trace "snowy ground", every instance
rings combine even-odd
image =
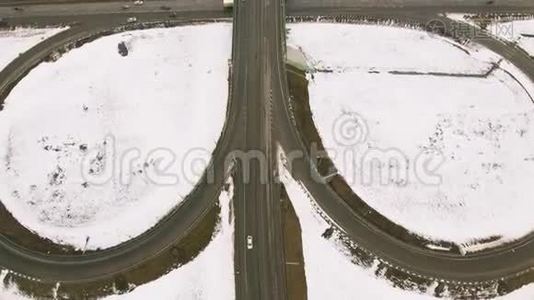
[[[29,73],[11,93],[0,116],[0,198],[9,211],[26,227],[56,242],[87,249],[106,248],[135,237],[151,227],[174,207],[191,191],[203,169],[202,163],[194,163],[193,158],[208,161],[219,137],[224,123],[228,88],[228,61],[231,50],[231,24],[219,23],[127,32],[104,37],[67,53],[55,63],[43,63]]]
[[[26,51],[40,42],[66,29],[67,28],[17,28],[13,30],[0,30],[0,70],[6,66],[20,54]]]
[[[497,56],[475,46],[460,47],[442,39],[431,39],[424,33],[412,30],[367,25],[295,24],[290,26],[289,43],[300,46],[314,65],[334,72],[318,72],[310,76],[310,104],[315,122],[324,144],[339,170],[356,193],[371,206],[394,222],[417,234],[432,240],[446,240],[462,244],[469,244],[478,239],[501,236],[500,242],[512,240],[530,232],[534,227],[534,220],[530,214],[534,207],[530,195],[532,190],[530,180],[534,174],[534,107],[530,98],[521,85],[510,77],[505,71],[498,69],[486,78],[435,76],[395,75],[385,71],[403,70],[448,72],[485,70],[490,63],[498,60]],[[502,66],[517,76],[528,89],[532,91],[532,84],[510,64],[503,62]],[[368,71],[378,69],[379,73]]]
[[[513,37],[512,40],[519,44],[517,45],[527,51],[531,56],[534,56],[534,20],[530,19],[531,20],[520,20],[507,23],[503,23],[504,26],[511,24],[513,33]]]
[[[221,222],[218,233],[206,248],[191,262],[175,270],[155,281],[138,287],[133,292],[124,295],[107,297],[106,300],[140,300],[149,299],[157,295],[159,299],[215,299],[228,300],[235,299],[234,265],[233,261],[234,255],[233,239],[234,241],[234,219],[230,208],[233,195],[233,184],[230,184],[230,188],[227,192],[223,192],[219,198],[221,207]]]
[[[494,19],[487,26],[486,30],[499,38],[514,42],[520,47],[526,51],[532,56],[534,56],[534,19],[530,19],[509,21]],[[465,22],[472,25],[476,25],[476,23],[471,19],[472,15],[454,13],[456,14],[447,14],[448,17],[455,20]]]
[[[366,269],[355,264],[351,260],[351,256],[347,249],[334,238],[326,239],[321,236],[330,225],[316,212],[309,195],[300,184],[288,175],[286,169],[280,170],[281,178],[299,220],[302,231],[302,241],[308,299],[312,300],[317,299],[402,299],[411,300],[434,299],[430,296],[395,288],[386,280],[377,279],[372,268]]]
[[[450,40],[424,32],[395,27],[364,25],[357,26],[348,24],[332,24],[324,23],[318,24],[308,23],[288,24],[290,30],[288,44],[297,48],[302,48],[309,60],[309,64],[316,69],[323,70],[333,70],[337,73],[346,72],[374,72],[403,71],[458,73],[472,73],[477,74],[489,70],[493,62],[497,61],[498,56],[483,47],[474,47],[466,49]],[[335,47],[325,43],[326,39],[336,43]],[[416,44],[417,53],[413,52]],[[469,56],[464,51],[469,51]]]
[[[221,222],[218,227],[218,231],[208,246],[191,262],[174,270],[162,277],[154,281],[138,287],[128,294],[110,296],[103,299],[110,300],[138,300],[151,299],[156,295],[161,299],[215,299],[228,300],[235,299],[234,267],[233,260],[234,219],[231,210],[231,200],[233,196],[233,185],[230,180],[229,190],[221,193],[219,200],[221,207]],[[16,286],[12,285],[0,289],[0,299],[25,300],[30,298],[21,295]],[[0,281],[7,274],[3,272],[0,276]]]
[[[372,268],[367,268],[354,264],[350,253],[344,245],[337,239],[335,234],[330,239],[326,239],[321,236],[330,225],[317,213],[317,207],[313,204],[315,202],[300,183],[292,178],[282,166],[280,172],[282,182],[294,207],[302,229],[302,239],[308,295],[308,299],[362,299],[366,300],[375,299],[415,300],[436,299],[433,295],[434,284],[428,287],[426,292],[404,290],[393,287],[392,283],[375,275],[376,263]],[[534,285],[530,285],[505,296],[494,298],[498,300],[516,300],[534,297]],[[443,299],[449,299],[451,295],[443,295]]]

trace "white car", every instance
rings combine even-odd
[[[253,240],[252,236],[248,235],[247,238],[247,249],[253,249]]]
[[[137,22],[137,18],[135,17],[130,17],[127,19],[127,23],[133,23]]]
[[[144,4],[144,1],[140,0],[136,0],[135,2],[134,0],[134,5],[139,6]]]

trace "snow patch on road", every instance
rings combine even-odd
[[[228,60],[231,54],[232,29],[229,23],[210,24],[131,31],[104,37],[64,54],[56,63],[43,63],[30,72],[13,90],[6,100],[5,107],[0,113],[0,196],[3,203],[19,222],[34,232],[55,242],[74,246],[79,249],[94,249],[111,247],[139,235],[154,225],[181,202],[191,192],[205,166],[193,158],[209,161],[224,124],[228,89]],[[119,53],[119,45],[122,41],[127,45],[128,54]]]
[[[481,71],[490,63],[500,58],[494,54],[483,55],[491,58],[490,62],[477,56],[478,47],[467,46],[467,52],[460,51],[442,38],[434,39],[426,37],[426,33],[405,29],[339,24],[290,24],[289,43],[301,47],[305,54],[319,62],[316,66],[326,66],[339,72],[318,72],[309,75],[310,104],[314,121],[324,144],[340,173],[359,196],[376,210],[394,222],[417,234],[432,240],[442,240],[471,245],[480,240],[500,235],[501,243],[522,237],[534,228],[534,220],[529,213],[534,207],[530,196],[531,186],[529,178],[534,177],[534,105],[525,90],[532,90],[532,83],[508,63],[502,63],[519,81],[515,80],[502,69],[497,69],[486,78],[402,75],[363,72],[361,66],[366,70],[377,66],[381,69],[403,68],[418,71],[438,70],[443,71]],[[365,132],[362,140],[344,141],[358,128]],[[391,32],[399,32],[398,37]]]
[[[68,27],[62,27],[60,28],[17,28],[13,30],[0,30],[0,70],[1,70],[20,55],[42,41],[64,30],[68,29]]]

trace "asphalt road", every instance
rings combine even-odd
[[[515,10],[525,8],[534,8],[534,3],[530,0],[496,0],[492,1],[484,0],[437,0],[433,1],[427,0],[287,0],[287,9],[289,14],[295,11],[309,11],[313,10],[332,11],[342,14],[347,10],[356,9],[378,9],[384,11],[393,9],[398,10],[406,9],[420,11],[461,11],[459,12],[472,11],[479,12],[484,11]]]
[[[49,3],[42,2],[21,1],[16,5],[17,1],[0,1],[0,16],[5,17],[16,17],[29,16],[33,17],[48,16],[54,16],[58,17],[65,16],[102,15],[117,14],[154,13],[160,12],[167,13],[174,11],[182,12],[203,11],[214,11],[223,10],[222,0],[182,0],[178,1],[164,0],[154,0],[152,1],[147,1],[142,5],[134,5],[132,1],[85,2],[77,1],[79,2]],[[129,5],[129,9],[123,9],[124,5]],[[21,8],[15,11],[15,7]]]
[[[132,4],[132,2],[111,1],[106,3],[98,2],[61,3],[11,6],[11,1],[0,1],[0,17],[11,26],[24,25],[49,26],[63,24],[79,24],[88,27],[109,26],[120,24],[127,24],[127,18],[136,17],[139,22],[172,21],[177,19],[196,20],[217,19],[223,17],[231,17],[231,10],[223,10],[222,1],[208,0],[186,0],[180,1],[162,0],[148,2],[141,6],[133,6],[126,10],[121,7],[126,4]],[[22,7],[23,11],[16,11],[13,7]]]
[[[78,256],[50,256],[20,248],[0,235],[0,265],[18,272],[50,281],[78,281],[98,279],[129,270],[179,241],[215,202],[225,176],[229,169],[225,163],[226,154],[237,149],[244,151],[252,150],[267,154],[264,168],[254,159],[247,165],[238,159],[236,167],[236,229],[235,236],[236,296],[241,299],[286,299],[283,249],[282,244],[278,184],[265,184],[273,181],[275,166],[274,149],[279,142],[286,151],[306,150],[292,121],[289,108],[284,56],[284,44],[283,9],[280,2],[269,0],[264,1],[240,0],[235,11],[234,27],[232,87],[225,129],[216,149],[213,160],[216,172],[215,184],[208,184],[203,180],[189,197],[174,211],[152,230],[120,246],[93,254]],[[308,159],[297,161],[293,170],[296,178],[301,180],[323,209],[357,243],[395,266],[429,277],[474,282],[499,279],[534,267],[534,244],[529,240],[504,251],[489,251],[478,255],[458,256],[425,251],[405,243],[370,225],[363,217],[356,214],[325,184],[316,183],[311,176],[318,175]],[[7,17],[11,24],[34,23],[80,22],[69,30],[38,45],[18,58],[0,73],[0,89],[20,78],[53,49],[74,40],[107,30],[125,22],[126,17],[134,15],[144,21],[169,20],[169,12],[161,9],[161,1],[147,1],[144,6],[123,10],[119,1],[103,9],[102,3],[29,5],[21,13],[0,4],[0,16]],[[404,0],[373,2],[373,7],[368,7],[371,1],[356,1],[288,0],[289,15],[367,15],[415,19],[423,22],[440,17],[438,13],[459,9],[472,10],[501,11],[514,6],[514,10],[531,11],[532,1],[497,1],[492,5],[486,5],[484,1],[448,1],[440,7],[426,1]],[[178,18],[224,17],[220,2],[187,0],[183,1],[162,1],[179,12]],[[489,38],[478,41],[508,59],[534,79],[534,62],[520,50]],[[249,250],[245,247],[248,234],[254,238],[254,248]]]
[[[273,154],[271,106],[272,82],[272,48],[278,46],[278,19],[272,17],[278,15],[279,2],[269,0],[264,2],[256,1],[239,1],[235,10],[236,44],[234,93],[233,97],[245,99],[242,101],[236,101],[244,104],[242,112],[245,116],[242,132],[243,140],[239,149],[251,155],[239,159],[236,188],[235,268],[239,272],[236,276],[236,294],[238,299],[286,299],[285,263],[282,240],[279,185],[271,184],[276,162]],[[247,235],[253,238],[253,249],[247,249]]]

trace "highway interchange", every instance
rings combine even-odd
[[[245,154],[255,150],[266,154],[266,162],[238,160],[233,170],[236,182],[235,209],[236,213],[235,244],[236,296],[240,299],[286,299],[285,261],[282,244],[280,212],[280,184],[276,182],[276,148],[279,144],[286,152],[297,150],[308,153],[293,122],[289,102],[284,55],[285,16],[329,16],[388,18],[425,24],[431,20],[439,19],[446,24],[451,25],[440,13],[453,11],[470,12],[514,11],[534,13],[534,3],[530,1],[496,1],[490,5],[485,1],[442,1],[439,5],[416,0],[353,1],[289,0],[287,5],[275,0],[258,1],[238,0],[233,11],[234,32],[230,97],[225,128],[214,153],[212,164],[215,174],[215,182],[208,184],[205,177],[186,201],[153,229],[137,238],[111,249],[84,255],[70,256],[48,255],[23,248],[10,242],[4,235],[0,236],[0,266],[48,282],[83,282],[116,275],[126,271],[157,255],[177,243],[215,203],[225,177],[232,170],[228,167],[226,154],[240,150]],[[301,160],[295,160],[292,170],[294,177],[302,182],[324,211],[354,242],[394,268],[425,278],[451,282],[463,285],[499,283],[507,278],[530,272],[534,266],[534,241],[529,237],[505,247],[465,256],[426,250],[404,242],[374,226],[352,209],[326,184],[317,183],[313,176],[319,176],[311,161],[311,157],[306,156]],[[148,1],[142,6],[122,9],[124,2],[67,4],[63,3],[35,4],[40,1],[20,1],[23,12],[13,10],[14,1],[0,1],[0,17],[6,17],[11,24],[37,24],[77,23],[68,30],[41,43],[19,57],[0,73],[0,103],[15,83],[54,50],[96,34],[111,33],[114,28],[124,25],[127,17],[136,16],[142,22],[166,21],[175,23],[229,18],[231,13],[222,9],[222,1]],[[518,48],[486,36],[476,40],[513,63],[534,80],[534,61]],[[254,250],[246,250],[246,238],[249,234],[254,237]],[[242,174],[248,174],[251,180],[246,180]],[[170,7],[173,14],[161,6]]]

